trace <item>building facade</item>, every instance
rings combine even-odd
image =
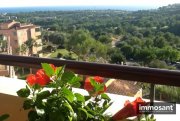
[[[8,45],[9,47],[10,45],[13,56],[14,55],[32,55],[37,54],[41,49],[42,51],[42,43],[41,36],[40,27],[32,24],[26,24],[14,21],[6,21],[8,22],[2,23],[0,25],[0,35],[6,36]],[[25,51],[27,52],[22,52],[22,46],[23,44],[24,46],[27,41],[32,41],[31,44],[33,43],[33,45],[32,46],[28,46],[26,43],[26,48]]]

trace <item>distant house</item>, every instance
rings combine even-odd
[[[6,37],[9,45],[12,49],[12,54],[17,55],[22,55],[22,53],[17,51],[21,46],[23,44],[28,40],[32,40],[34,44],[35,42],[36,44],[37,45],[42,45],[41,35],[40,28],[41,27],[32,24],[28,24],[17,22],[13,20],[2,23],[0,23],[0,35],[2,35]],[[31,51],[31,55],[39,53],[37,52],[41,50],[42,50],[42,46],[36,46],[32,46]],[[27,53],[29,53],[28,51]]]

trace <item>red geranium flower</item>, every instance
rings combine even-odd
[[[101,77],[97,76],[93,77],[87,77],[84,84],[84,89],[85,89],[90,92],[94,91],[94,88],[91,84],[90,80],[92,79],[96,81],[98,83],[103,83],[104,81],[105,80]],[[96,92],[94,93],[100,94],[105,92],[106,91],[106,87],[104,84],[104,90],[102,91]]]
[[[92,86],[90,81],[90,77],[86,78],[84,85],[84,89],[86,89],[88,91],[92,91],[93,90],[93,86]]]
[[[96,82],[103,83],[104,82],[104,78],[103,78],[99,76],[94,76],[93,78]]]
[[[37,83],[42,86],[43,86],[47,84],[51,81],[49,77],[46,75],[44,70],[43,69],[39,69],[36,73]]]
[[[26,79],[28,84],[31,86],[35,85],[37,83],[36,76],[33,74],[29,74]]]
[[[138,103],[141,103],[143,105],[147,105],[147,102],[146,102],[139,97],[137,99],[132,102],[129,101],[129,100],[125,102],[124,107],[113,116],[113,120],[117,121],[115,120],[121,120],[129,117],[136,116],[138,115],[137,110],[138,106],[137,108]]]
[[[39,84],[40,86],[44,86],[50,82],[50,80],[51,82],[50,77],[47,76],[44,70],[45,69],[39,69],[36,73],[35,75],[31,74],[26,78],[27,82],[30,86],[33,86],[35,84]],[[56,69],[56,67],[52,64],[49,65],[53,68],[54,72]]]

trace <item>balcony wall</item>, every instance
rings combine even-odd
[[[0,77],[0,114],[4,114],[6,113],[10,115],[10,116],[7,121],[26,121],[27,119],[27,114],[28,112],[23,110],[22,106],[23,104],[23,99],[18,97],[16,93],[19,89],[24,88],[26,84],[24,80],[17,79],[4,77]],[[105,113],[106,114],[111,114],[113,115],[119,110],[123,107],[125,101],[128,100],[132,101],[136,98],[132,97],[119,95],[113,94],[108,94],[111,99],[113,103],[107,110]],[[176,109],[177,114],[175,115],[155,115],[155,117],[157,120],[158,121],[166,121],[166,119],[170,119],[173,121],[180,121],[180,106],[178,103]],[[88,95],[88,94],[85,90],[81,89],[73,88],[73,91],[84,95]],[[130,117],[128,120],[136,119],[136,117]],[[144,100],[148,101],[150,100],[146,99]]]
[[[0,77],[0,115],[4,114],[8,114],[11,116],[6,120],[9,121],[26,121],[27,119],[27,114],[28,112],[23,110],[22,106],[23,102],[23,99],[18,97],[17,96],[16,91],[25,86],[26,85],[25,81],[17,79],[10,78],[4,77]]]

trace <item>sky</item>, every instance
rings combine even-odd
[[[148,6],[157,7],[164,6],[169,4],[180,3],[180,0],[0,0],[0,7],[19,7],[36,6],[115,6]]]

